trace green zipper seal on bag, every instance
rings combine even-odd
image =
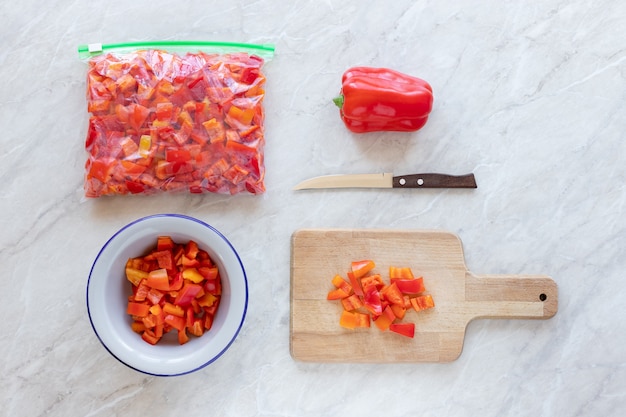
[[[79,45],[78,50],[80,59],[85,59],[105,53],[110,52],[118,52],[122,53],[131,52],[142,49],[162,49],[170,51],[178,51],[191,52],[195,50],[209,52],[247,52],[256,54],[263,58],[267,59],[272,57],[275,49],[273,45],[230,42],[196,41],[147,41],[104,44],[98,43]]]

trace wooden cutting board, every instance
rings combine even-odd
[[[450,362],[458,358],[462,351],[466,327],[471,320],[478,318],[546,319],[556,315],[558,303],[557,285],[550,277],[543,275],[477,275],[467,271],[460,239],[454,234],[443,231],[314,229],[302,229],[293,233],[291,244],[291,299],[290,348],[292,357],[297,360],[320,362]],[[339,320],[342,307],[340,302],[326,300],[327,292],[333,288],[331,280],[337,273],[346,278],[352,260],[372,259],[376,264],[375,272],[381,273],[387,283],[389,266],[410,266],[416,276],[423,276],[426,289],[433,297],[436,305],[434,309],[418,312],[410,309],[402,321],[416,323],[415,337],[411,339],[388,331],[382,332],[375,327],[351,330],[340,327]]]

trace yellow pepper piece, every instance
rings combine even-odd
[[[228,116],[240,122],[245,125],[250,125],[256,112],[252,109],[242,109],[235,106],[231,106],[228,112]]]
[[[168,314],[175,315],[173,316],[183,317],[185,316],[185,312],[182,307],[172,304],[168,302],[165,302],[162,309],[163,313]]]
[[[146,279],[148,277],[148,273],[144,271],[129,267],[126,267],[125,272],[126,272],[126,276],[127,278],[133,285],[138,286],[142,279]]]
[[[140,156],[145,157],[147,157],[149,154],[151,146],[151,136],[147,135],[142,135],[140,138],[139,148],[139,152]]]
[[[191,281],[197,284],[203,281],[204,277],[200,274],[196,268],[190,267],[192,268],[187,268],[183,270],[182,274],[183,278]]]

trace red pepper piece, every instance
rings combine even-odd
[[[392,279],[392,283],[395,283],[400,291],[404,294],[418,294],[426,291],[423,281],[424,278],[420,277],[415,279]]]
[[[401,335],[411,338],[413,338],[415,333],[415,324],[413,323],[394,323],[390,324],[389,329],[390,330]]]
[[[379,292],[375,285],[372,284],[366,287],[363,287],[364,293],[364,298],[363,303],[365,308],[371,313],[376,316],[382,315],[383,309]]]
[[[358,279],[363,277],[375,267],[375,263],[371,260],[361,260],[359,261],[353,261],[351,264],[351,271],[354,275],[354,277]]]
[[[186,306],[190,305],[192,300],[195,299],[202,290],[202,286],[194,283],[185,282],[185,283],[181,289],[178,293],[173,303],[180,306]]]
[[[351,286],[352,286],[354,293],[358,296],[363,297],[364,293],[359,280],[357,279],[352,271],[349,271],[347,274],[349,278]]]
[[[356,133],[361,133],[377,131],[416,131],[424,126],[432,109],[433,97],[431,86],[424,80],[386,68],[354,67],[343,73],[341,95],[333,100],[340,109],[340,115],[347,128]]]
[[[138,317],[145,317],[148,315],[150,306],[144,303],[130,302],[127,305],[127,314]]]

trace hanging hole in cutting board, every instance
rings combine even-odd
[[[544,293],[540,294],[539,297],[540,301],[545,301],[547,299],[547,295]]]

